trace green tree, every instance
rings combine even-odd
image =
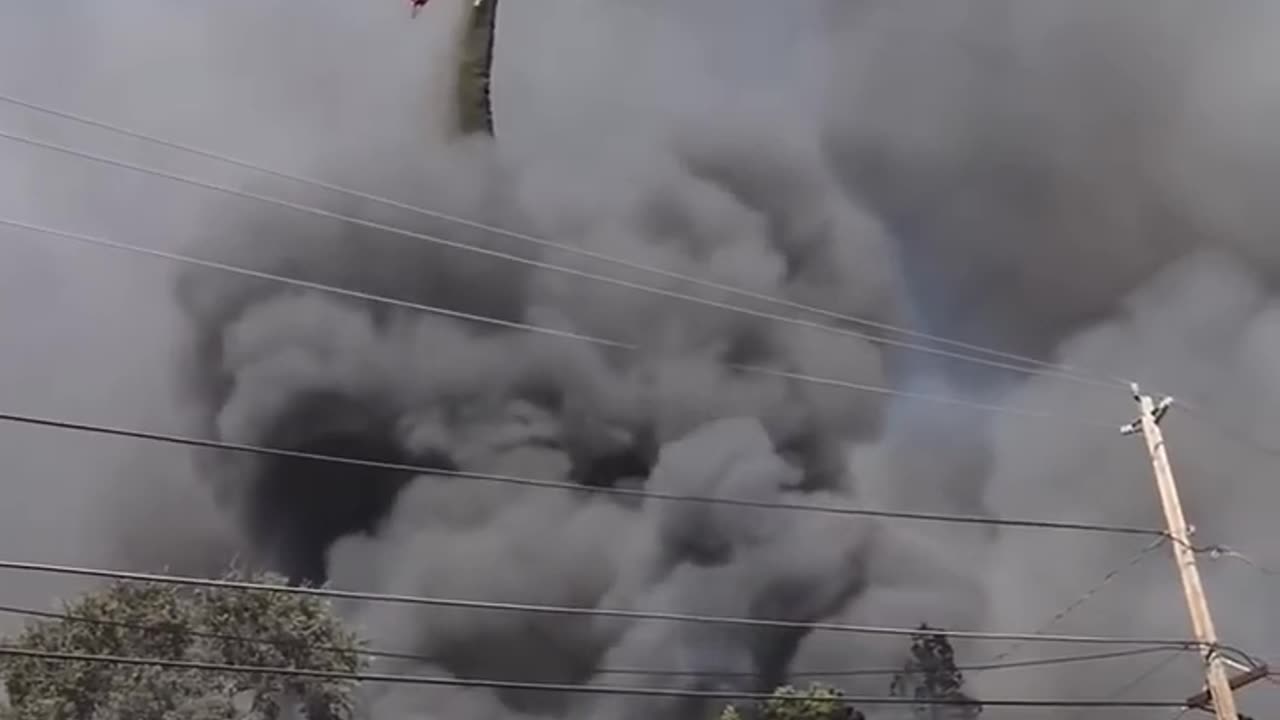
[[[764,720],[863,720],[863,716],[844,700],[839,690],[814,683],[808,690],[802,691],[789,686],[780,687],[773,693],[773,697],[761,703],[759,707],[759,719]],[[729,706],[723,712],[719,720],[740,720],[741,715],[735,707]]]
[[[66,604],[63,619],[33,623],[3,646],[30,651],[141,658],[180,662],[356,673],[364,667],[355,636],[342,625],[327,601],[317,597],[271,591],[216,588],[185,588],[169,584],[118,582]],[[311,720],[350,720],[354,710],[355,679],[302,677],[251,672],[135,665],[85,660],[56,660],[17,655],[0,655],[0,669],[9,704],[0,714],[6,720],[275,720],[292,704]],[[232,572],[228,579],[283,586],[281,577]]]
[[[896,697],[912,697],[919,702],[913,708],[916,717],[925,720],[969,720],[981,716],[982,706],[963,692],[964,676],[956,664],[954,651],[946,634],[934,631],[926,624],[922,624],[919,633],[914,635],[909,657],[901,672],[896,675],[891,683],[890,694]]]

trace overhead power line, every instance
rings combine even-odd
[[[396,228],[379,227],[388,231],[412,236],[430,242],[500,257],[513,261],[679,299],[782,322],[807,326],[860,338],[871,342],[1027,374],[1055,377],[1107,389],[1127,387],[1128,381],[1116,378],[1105,380],[1087,376],[1068,366],[937,336],[790,300],[784,298],[646,264],[428,209],[330,183],[269,168],[224,154],[161,138],[100,120],[1,94],[0,100],[17,106],[271,176],[315,187],[525,242],[538,246],[663,277],[685,283],[823,317],[827,319],[943,344],[1003,360],[992,360],[779,315],[754,311],[742,307],[568,268]],[[260,201],[282,205],[285,201],[238,191],[127,163],[132,170],[235,194]],[[287,202],[286,207],[304,209]],[[26,142],[12,135],[11,140]],[[88,158],[105,162],[107,158]]]
[[[1037,633],[1046,632],[1094,597],[1104,588],[1114,580],[1128,570],[1140,564],[1149,554],[1163,545],[1168,537],[1160,537],[1142,549],[1123,564],[1118,566],[1107,572],[1099,582],[1085,591],[1078,597],[1052,616],[1035,631]],[[1010,656],[1026,644],[1019,642],[993,658],[990,662],[998,662]]]
[[[1157,662],[1146,670],[1111,693],[1106,697],[1114,699],[1122,697],[1145,681],[1154,676],[1178,659],[1178,655],[1173,655]]]
[[[731,304],[567,267],[392,226],[194,178],[21,135],[0,131],[1,138],[123,169],[163,178],[183,184],[359,226],[412,238],[463,251],[475,253],[544,270],[563,273],[625,288],[764,319],[803,326],[821,331],[953,358],[988,366],[1025,373],[1063,376],[1064,374],[1026,368],[1003,362],[971,357],[957,353],[888,339],[866,333],[786,316],[754,310]],[[1114,382],[1105,382],[1066,375],[1073,380],[1111,389],[1124,386]]]
[[[297,643],[271,638],[253,638],[232,634],[200,631],[163,625],[78,616],[63,612],[46,611],[9,605],[0,605],[0,613],[65,622],[122,628],[146,633],[198,637],[210,639],[273,646],[293,646]],[[1061,665],[1129,658],[1157,653],[1187,652],[1181,648],[1149,647],[1126,650],[1061,656],[1003,663],[960,665],[955,669],[965,672],[987,671]],[[593,670],[594,675],[634,675],[682,677],[756,677],[756,673],[736,671],[725,672],[652,668],[604,668]],[[365,657],[433,664],[443,662],[442,657],[413,653],[389,651],[363,647],[354,650],[334,645],[308,644],[309,649],[333,652],[352,652]],[[878,676],[892,676],[904,671],[900,668],[851,668],[822,670],[806,669],[787,672],[789,678],[816,678]]]
[[[0,569],[125,581],[237,590],[305,595],[338,599],[490,611],[519,612],[582,617],[604,617],[698,624],[713,624],[755,628],[796,629],[876,635],[915,637],[921,629],[824,622],[812,622],[558,605],[489,601],[343,590],[325,588],[272,585],[242,581],[156,574],[53,564],[0,560]],[[1031,634],[930,629],[929,634],[966,639],[1004,641],[1028,640],[1049,643],[1144,646],[1176,648],[1200,647],[1194,639]]]
[[[1216,560],[1224,558],[1234,560],[1241,563],[1260,574],[1269,577],[1280,577],[1280,572],[1274,569],[1262,564],[1246,554],[1224,545],[1215,545],[1207,547],[1188,546],[1198,554],[1208,555],[1211,560]]]
[[[36,650],[0,645],[0,655],[52,661],[83,662],[130,666],[142,666],[210,672],[255,674],[385,683],[588,694],[599,695],[724,700],[763,701],[779,699],[770,693],[599,685],[592,684],[527,682],[473,678],[346,672],[311,669],[229,664],[110,655],[102,655]],[[1004,698],[987,700],[959,700],[872,696],[842,696],[839,701],[853,705],[925,705],[1013,707],[1126,708],[1183,707],[1183,701],[1151,700],[1077,700]],[[803,701],[804,697],[795,697],[795,701]]]
[[[1183,409],[1186,415],[1215,431],[1222,437],[1240,446],[1271,457],[1280,458],[1280,448],[1269,446],[1258,441],[1252,435],[1214,417],[1202,407],[1182,399],[1171,399],[1171,403]],[[1199,546],[1189,543],[1180,543],[1195,553],[1208,556],[1211,560],[1228,559],[1244,564],[1262,575],[1273,577],[1280,577],[1280,571],[1263,564],[1246,553],[1226,545],[1218,544]],[[1194,466],[1193,459],[1184,457],[1183,462],[1192,461]]]
[[[1171,655],[1160,660],[1131,680],[1105,696],[1105,699],[1114,700],[1121,698],[1126,694],[1163,670],[1178,659],[1178,655]],[[1082,720],[1087,715],[1083,711],[1073,714],[1073,720]]]
[[[104,425],[68,421],[18,413],[0,412],[0,421],[65,430],[264,456],[281,457],[425,475],[459,478],[589,494],[644,498],[657,500],[829,514],[964,524],[1161,536],[1163,531],[1152,528],[1079,522],[987,517],[983,516],[901,511],[806,503],[760,501],[727,497],[702,496],[643,489],[611,487],[589,487],[571,483],[499,474],[439,468],[429,466],[379,461],[196,438],[182,435],[151,432]]]
[[[643,349],[638,345],[574,332],[465,312],[353,290],[175,253],[0,217],[0,225],[88,244],[139,254],[285,285],[477,323],[551,336],[564,340],[578,341],[624,351],[638,352]],[[722,363],[723,367],[740,372],[845,389],[853,391],[941,404],[989,412],[1061,422],[1110,431],[1115,430],[1111,424],[1063,417],[1047,412],[974,402],[948,396],[900,390],[869,384],[811,375],[762,366],[737,363]]]

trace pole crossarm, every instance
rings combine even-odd
[[[1228,683],[1231,690],[1237,690],[1269,676],[1270,672],[1268,665],[1262,665],[1237,674],[1230,677]],[[1210,691],[1206,689],[1188,698],[1185,705],[1189,708],[1212,712],[1212,699]],[[1247,716],[1240,715],[1240,720],[1248,720]]]

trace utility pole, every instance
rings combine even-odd
[[[1172,405],[1172,398],[1166,398],[1157,405],[1149,395],[1144,395],[1136,383],[1132,385],[1134,397],[1140,408],[1140,417],[1121,430],[1126,435],[1141,432],[1144,436],[1151,461],[1166,520],[1168,532],[1191,618],[1194,634],[1203,654],[1208,691],[1217,720],[1239,720],[1232,689],[1218,645],[1218,640],[1202,584],[1182,507],[1159,423]]]

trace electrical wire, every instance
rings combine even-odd
[[[467,479],[581,493],[763,509],[799,511],[848,516],[874,517],[946,523],[1114,533],[1134,535],[1165,536],[1165,531],[1153,528],[1078,522],[989,517],[983,516],[887,510],[806,503],[771,502],[727,497],[702,496],[643,489],[611,487],[589,487],[571,483],[499,474],[439,468],[429,466],[379,461],[196,438],[179,435],[144,431],[104,425],[76,422],[0,411],[0,421],[62,430],[121,437],[177,445],[273,457],[280,457],[426,475]]]
[[[757,628],[796,629],[876,635],[913,637],[921,633],[920,629],[822,622],[812,622],[588,607],[489,601],[367,592],[303,586],[282,586],[231,580],[189,577],[102,569],[87,567],[0,560],[0,569],[125,581],[154,583],[233,590],[294,594],[329,598],[477,610],[485,610],[583,617],[602,617],[698,624],[711,624]],[[1193,639],[1152,638],[1066,635],[1038,635],[973,631],[930,630],[931,634],[967,639],[1015,641],[1025,639],[1038,642],[1183,648],[1201,647],[1201,643]]]
[[[1085,595],[1091,595],[1126,569],[1136,566],[1151,552],[1159,548],[1166,542],[1180,544],[1197,554],[1207,554],[1213,559],[1226,557],[1240,561],[1265,574],[1280,575],[1276,572],[1256,563],[1243,554],[1221,545],[1202,547],[1196,546],[1167,534],[1139,552],[1124,566],[1113,571],[1097,586]],[[1219,642],[1212,646],[1222,654],[1233,657],[1236,662],[1255,669],[1263,667],[1267,664],[1238,647]],[[1054,616],[1060,620],[1069,610]],[[1077,601],[1074,605],[1078,607],[1083,601]],[[1045,627],[1053,625],[1053,621]],[[1002,656],[995,659],[1004,659]]]
[[[1234,646],[1218,643],[1215,647],[1218,653],[1227,657],[1228,663],[1233,664],[1238,668],[1260,669],[1266,667],[1266,663],[1259,658],[1251,655],[1239,648]]]
[[[1224,558],[1234,560],[1243,564],[1263,575],[1270,577],[1280,577],[1280,572],[1256,561],[1249,556],[1226,545],[1219,544],[1205,547],[1187,545],[1194,553],[1207,555],[1212,561]]]
[[[242,665],[109,655],[49,651],[0,646],[0,655],[33,659],[135,666],[144,666],[209,672],[257,674],[322,679],[388,683],[622,696],[640,696],[716,700],[787,701],[805,701],[803,696],[776,696],[772,693],[599,685],[592,684],[527,682],[473,678],[347,672],[313,669]],[[1002,698],[982,701],[871,696],[841,696],[838,701],[854,705],[925,705],[1015,707],[1139,708],[1182,707],[1182,701],[1152,700],[1075,700]]]
[[[1167,538],[1166,536],[1157,539],[1142,549],[1123,564],[1118,566],[1107,572],[1099,582],[1087,590],[1037,628],[1036,633],[1046,632],[1073,612],[1091,599],[1111,582],[1128,570],[1138,565],[1154,551],[1163,545]],[[1018,643],[993,658],[990,662],[997,662],[1006,658],[1013,654],[1023,647],[1026,643]]]
[[[1159,661],[1127,683],[1105,696],[1106,700],[1117,700],[1166,668],[1178,659],[1179,655],[1172,655]],[[1084,712],[1073,714],[1073,720],[1078,720],[1084,717]],[[1186,706],[1185,700],[1179,704]],[[1184,711],[1189,708],[1184,707]]]
[[[1071,366],[1059,365],[845,315],[742,289],[631,262],[599,253],[420,208],[337,186],[261,167],[244,161],[153,137],[98,121],[0,95],[0,100],[254,170],[457,223],[639,270],[656,273],[674,279],[777,304],[843,321],[922,338],[994,356],[1003,357],[1046,368],[1036,370],[897,341],[770,313],[764,313],[715,301],[545,263],[429,236],[419,238],[452,247],[480,252],[554,271],[564,272],[621,286],[776,321],[800,325],[865,339],[872,342],[935,354],[994,367],[1032,374],[1058,377],[1110,389],[1124,384],[1124,380],[1104,381],[1075,374]],[[286,207],[305,212],[316,213],[394,233],[415,236],[419,234],[266,197],[238,191],[154,170],[10,135],[0,132],[0,137],[33,144],[130,169]],[[1280,574],[1257,564],[1242,554],[1221,545],[1199,550],[1241,561],[1268,575]],[[1114,570],[1101,583],[1052,619],[1048,625],[1052,626],[1085,601],[1115,576]],[[1122,694],[1176,659],[1176,655],[1167,659],[1116,694]],[[1259,445],[1250,439],[1248,444],[1268,454],[1280,456],[1280,450]],[[154,662],[146,659],[94,657],[95,660]],[[240,668],[239,671],[279,672],[268,668]],[[1163,542],[1163,537],[1139,555],[1139,559]],[[1146,703],[1126,707],[1153,707]],[[60,659],[89,659],[64,657]],[[1189,710],[1184,708],[1179,717]]]
[[[238,635],[176,628],[169,626],[78,616],[63,612],[57,612],[0,604],[0,613],[65,622],[113,627],[148,633],[191,636],[209,639],[274,646],[296,646],[296,643],[276,639],[247,637]],[[964,672],[988,671],[1060,665],[1135,657],[1157,653],[1184,652],[1178,648],[1160,647],[1061,656],[1005,663],[989,663],[957,666],[957,670]],[[736,671],[725,672],[652,668],[601,668],[593,671],[595,675],[633,675],[683,677],[756,677],[756,673]],[[367,647],[349,648],[323,644],[306,644],[307,648],[329,652],[352,653],[366,657],[395,660],[404,660],[429,664],[442,662],[442,658],[428,655],[372,649]],[[786,673],[791,678],[819,678],[875,676],[892,676],[902,672],[902,668],[859,668],[857,669],[799,670]]]
[[[416,206],[318,180],[269,168],[227,155],[157,137],[100,120],[34,103],[0,93],[0,101],[35,111],[278,178],[288,180],[491,233],[542,247],[660,276],[669,279],[820,316],[832,320],[930,341],[1025,364],[1017,365],[851,331],[841,333],[879,344],[913,350],[1017,372],[1060,378],[1107,389],[1128,386],[1128,381],[1116,378],[1104,380],[1083,375],[1071,367],[933,335],[793,301],[783,298],[645,264]],[[788,323],[806,325],[833,332],[837,328],[789,317],[751,311],[744,308],[677,293],[660,292],[668,296]],[[538,262],[539,267],[651,292],[659,289]],[[489,254],[493,251],[424,235],[420,239]],[[518,262],[532,262],[517,256],[501,254],[506,259]]]
[[[899,346],[1003,369],[1034,374],[1053,374],[1046,371],[1033,371],[1007,363],[976,358],[956,353],[890,340],[862,332],[752,309],[567,267],[392,226],[227,186],[88,152],[22,135],[0,131],[0,138],[6,139],[116,167],[158,177],[204,189],[247,199],[329,219],[425,241],[459,250],[480,254],[545,270],[563,273],[625,288],[712,307],[772,321],[800,325],[821,331],[886,344]],[[1112,389],[1122,386],[1115,383],[1069,377],[1074,380]]]
[[[1280,458],[1280,449],[1267,446],[1255,440],[1251,436],[1209,416],[1200,406],[1178,399],[1173,402],[1186,411],[1184,414],[1215,430],[1223,437],[1245,447],[1269,456]],[[1257,561],[1247,554],[1226,545],[1218,544],[1206,546],[1198,546],[1188,543],[1181,543],[1195,553],[1208,556],[1212,560],[1227,558],[1241,563],[1268,577],[1280,577],[1280,571]],[[1184,462],[1190,460],[1184,457]]]
[[[956,670],[963,672],[983,672],[1064,665],[1118,659],[1124,659],[1151,654],[1173,652],[1188,652],[1187,648],[1167,647],[1149,647],[1128,650],[1056,656],[1018,661],[977,663],[956,666]],[[789,672],[788,676],[794,678],[859,676],[864,675],[894,675],[902,672],[902,668],[892,669],[852,670],[842,671],[826,671],[808,670]]]
[[[373,302],[460,320],[551,336],[559,339],[583,342],[622,351],[639,352],[643,349],[634,344],[553,328],[470,313],[327,285],[230,264],[207,260],[99,237],[72,232],[0,217],[0,224],[22,230],[204,268],[363,301]],[[1048,412],[973,402],[949,396],[898,390],[869,384],[816,376],[761,366],[724,362],[723,367],[736,371],[878,395],[892,396],[989,412],[1060,422],[1098,429],[1115,430],[1111,424],[1063,417]]]
[[[1270,577],[1280,577],[1280,571],[1270,568],[1259,563],[1248,556],[1240,552],[1224,546],[1218,546],[1210,550],[1212,556],[1228,558],[1242,563],[1250,567],[1261,574]]]
[[[1280,571],[1271,568],[1255,560],[1250,556],[1227,545],[1219,544],[1200,546],[1166,535],[1166,539],[1176,543],[1198,555],[1206,555],[1212,560],[1227,559],[1234,560],[1247,566],[1261,574],[1270,577],[1280,577]]]
[[[1171,655],[1168,657],[1160,660],[1136,677],[1107,695],[1107,699],[1118,699],[1144,682],[1157,674],[1169,666],[1181,656],[1177,655]]]
[[[445,245],[462,249],[473,250],[495,255],[519,262],[522,262],[546,269],[562,271],[581,276],[613,283],[621,286],[644,291],[653,292],[675,298],[709,305],[732,311],[746,313],[754,316],[772,320],[808,326],[826,331],[837,331],[841,334],[845,334],[863,338],[875,342],[880,342],[890,345],[895,345],[912,349],[939,354],[964,360],[1022,372],[1026,372],[1030,374],[1054,375],[1110,388],[1116,387],[1120,382],[1107,382],[1093,381],[1092,379],[1072,376],[1066,373],[1048,373],[1041,371],[1037,371],[1001,363],[994,363],[977,358],[973,358],[956,353],[949,353],[935,349],[890,341],[885,339],[858,333],[852,333],[841,329],[788,317],[763,313],[718,302],[681,294],[628,282],[600,276],[597,276],[568,268],[564,268],[535,261],[530,261],[524,258],[494,252],[468,245],[446,241],[425,235],[423,239],[427,239],[431,241],[438,241]],[[370,223],[354,218],[349,218],[319,210],[277,200],[263,196],[257,196],[250,193],[242,193],[233,189],[215,186],[179,176],[171,176],[161,171],[156,171],[153,173],[149,169],[138,166],[130,166],[127,164],[120,165],[119,161],[115,161],[108,158],[103,158],[65,148],[44,144],[37,141],[32,141],[36,144],[51,149],[65,152],[69,152],[90,159],[126,167],[143,172],[159,175],[182,182],[186,182],[190,184],[194,184],[214,190],[218,190],[270,203],[277,204],[282,204],[287,207],[305,212],[321,213],[347,222],[351,222],[357,224],[364,224],[373,228],[401,234],[418,235],[414,233],[411,233],[388,226],[383,226],[376,223]],[[1085,595],[1086,597],[1070,606],[1065,610],[1057,615],[1050,623],[1051,626],[1080,604],[1095,592],[1099,588],[1096,588]],[[264,172],[290,178],[303,182],[310,182],[303,178],[299,178],[282,174],[277,172],[242,163],[236,163]],[[969,347],[970,349],[994,355],[1005,355],[1004,353],[975,346],[967,346],[962,343],[955,343],[956,345]],[[5,223],[17,227],[22,227],[29,230],[44,232],[51,232],[46,228],[40,228],[23,224],[15,223]],[[579,336],[573,333],[566,333],[562,331],[553,331],[562,336],[567,336],[573,339],[583,340],[590,339],[583,336]],[[465,224],[482,227],[477,223],[473,223],[461,219],[448,217],[438,213],[437,216]],[[8,139],[26,142],[28,139],[8,135],[0,131],[0,137],[7,137]],[[883,329],[912,334],[912,332],[890,326],[884,326]],[[777,298],[771,298],[767,296],[762,296],[755,299],[768,300],[772,302],[778,302],[787,303]],[[717,287],[717,289],[733,292],[748,292],[725,286],[727,287]],[[1013,410],[1008,408],[999,408],[996,406],[982,406],[983,409],[997,409],[1001,411]],[[823,312],[818,309],[800,306],[796,309],[803,309],[813,312]],[[429,211],[425,211],[404,205],[405,209],[410,209],[421,212],[425,214],[433,214]],[[363,196],[362,194],[344,190],[335,186],[333,186],[328,189],[335,189],[344,192],[349,192],[359,196]],[[944,339],[927,336],[923,336],[932,339],[950,343],[952,342]],[[390,299],[367,297],[363,299],[385,301]],[[615,259],[606,256],[602,256],[596,259],[603,259],[609,261],[615,261]],[[697,282],[697,278],[676,278],[693,282]],[[840,320],[851,321],[851,317],[837,316]],[[1114,576],[1110,575],[1101,583],[1105,585]],[[1046,661],[1028,661],[1028,663],[1044,664]],[[1016,356],[1009,356],[1017,359],[1027,361],[1032,361],[1026,358],[1020,358]],[[368,196],[368,199],[383,201],[373,196]],[[573,250],[572,246],[563,246],[562,249]],[[1153,549],[1164,539],[1162,539],[1148,549]],[[844,674],[857,671],[845,671],[837,674]],[[495,230],[509,235],[513,234],[495,229]],[[600,342],[598,339],[590,338],[591,341]],[[318,183],[311,183],[323,187],[325,185]],[[545,241],[554,246],[558,246],[558,244]],[[1073,528],[1076,529],[1098,529],[1096,528]],[[7,100],[10,98],[0,97],[0,100]],[[432,470],[437,474],[442,474],[437,470]],[[200,154],[206,154],[199,151],[192,150]],[[1137,652],[1146,652],[1151,651],[1151,649],[1146,650]],[[820,673],[823,675],[829,675],[832,673]],[[265,278],[278,280],[282,278]],[[54,231],[50,234],[61,234]],[[332,288],[329,290],[340,290],[337,288]],[[603,341],[610,344],[613,341]],[[618,261],[616,262],[626,263],[626,261]],[[889,390],[886,388],[879,388],[882,390]],[[394,201],[385,201],[392,204]],[[137,248],[137,250],[145,250],[142,248]],[[614,346],[620,345],[613,342]],[[651,672],[649,671],[636,671],[639,672]],[[1247,558],[1241,558],[1247,562]],[[486,320],[497,320],[490,318]],[[1065,368],[1067,366],[1056,366]],[[1081,640],[1070,640],[1076,642]],[[1047,367],[1050,364],[1044,363]],[[858,389],[868,389],[859,387]],[[421,307],[417,309],[426,309]],[[1055,662],[1051,660],[1047,662]]]

